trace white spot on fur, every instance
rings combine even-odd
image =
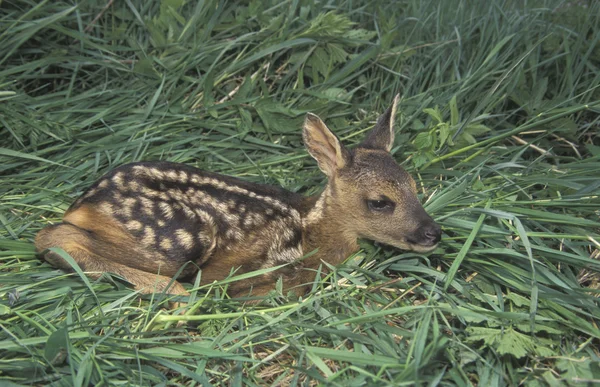
[[[131,220],[126,223],[126,228],[131,231],[137,231],[141,230],[143,226],[142,223],[136,220]]]
[[[140,197],[140,201],[142,205],[142,211],[143,211],[145,215],[150,216],[154,215],[154,210],[155,202],[145,197]]]
[[[95,189],[91,189],[87,191],[84,197],[87,198],[89,198],[93,196],[97,193],[97,189],[93,188]]]
[[[191,219],[195,218],[195,214],[191,208],[186,205],[182,205],[182,208],[184,213],[186,217]]]
[[[166,176],[172,181],[177,181],[178,179],[178,175],[177,171],[173,170],[170,170],[166,172]]]
[[[137,192],[140,191],[140,184],[136,181],[135,180],[131,180],[127,185],[128,189],[131,191]]]
[[[164,192],[160,192],[158,195],[158,198],[164,201],[170,200],[169,199],[169,195],[166,195],[168,194]]]
[[[243,235],[239,229],[235,228],[231,228],[226,231],[225,236],[227,239],[235,241],[238,241],[242,239]]]
[[[146,187],[142,187],[141,190],[140,194],[147,197],[152,198],[160,197],[159,196],[159,192]]]
[[[98,205],[99,210],[105,214],[107,214],[112,215],[114,212],[114,207],[111,203],[107,202],[103,202]]]
[[[170,250],[172,247],[172,243],[170,239],[165,237],[162,237],[160,243],[160,247],[164,249],[165,250]]]
[[[156,241],[156,236],[155,232],[153,228],[147,225],[144,229],[144,235],[142,239],[142,243],[147,246],[155,245]]]
[[[167,203],[165,202],[160,202],[158,205],[164,217],[169,220],[173,218],[174,214],[173,208]]]
[[[115,201],[119,202],[120,205],[115,213],[119,215],[126,217],[124,218],[128,218],[132,217],[133,211],[133,206],[137,202],[136,199],[128,197],[126,198],[119,194],[117,198],[116,192],[114,196],[115,197]]]
[[[179,182],[183,184],[186,184],[188,181],[188,177],[187,173],[183,171],[179,171]]]
[[[124,200],[124,196],[122,195],[121,191],[113,191],[112,194],[112,196],[115,202],[121,202]]]
[[[150,177],[154,177],[155,179],[160,180],[164,179],[164,172],[156,168],[150,168],[145,171]]]
[[[131,197],[127,197],[122,200],[122,205],[126,207],[133,207],[137,202],[137,200],[135,198]]]
[[[178,242],[187,250],[189,250],[193,248],[194,244],[194,239],[192,234],[187,231],[183,229],[179,229],[175,232]]]
[[[116,187],[120,190],[126,190],[124,176],[123,172],[117,172],[112,178],[112,180]]]

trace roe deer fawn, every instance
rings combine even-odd
[[[303,137],[306,148],[329,179],[321,195],[306,197],[275,187],[251,183],[172,162],[138,162],[120,166],[99,179],[66,211],[62,223],[48,226],[36,234],[36,250],[54,267],[72,269],[57,253],[45,249],[59,246],[72,257],[84,271],[97,278],[103,272],[117,273],[143,292],[161,291],[182,295],[188,294],[181,284],[172,278],[187,263],[180,276],[189,276],[201,269],[201,285],[224,279],[234,270],[238,274],[285,264],[282,269],[232,284],[229,290],[231,296],[264,295],[273,289],[280,276],[285,290],[294,290],[300,295],[310,290],[317,268],[324,262],[337,266],[358,249],[357,238],[366,238],[403,249],[424,252],[432,251],[440,241],[441,229],[425,211],[416,197],[416,183],[389,153],[394,139],[393,123],[399,96],[378,120],[375,126],[355,149],[347,149],[316,115],[308,114],[303,127]]]

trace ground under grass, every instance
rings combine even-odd
[[[0,0],[0,378],[5,384],[70,386],[95,385],[342,385],[580,385],[600,383],[598,282],[600,238],[600,3],[593,1],[304,1],[198,2],[179,0],[147,1],[90,0],[81,2]],[[142,160],[171,160],[307,194],[318,192],[325,179],[302,146],[300,127],[306,112],[318,113],[347,144],[356,144],[397,93],[401,93],[394,155],[416,177],[425,207],[444,228],[443,240],[438,249],[427,256],[363,242],[361,250],[302,300],[275,292],[258,307],[226,297],[227,281],[205,287],[186,284],[191,291],[188,325],[177,326],[178,316],[162,295],[139,296],[121,279],[108,275],[97,281],[51,268],[35,256],[32,240],[39,229],[59,220],[72,201],[102,174],[123,163]]]

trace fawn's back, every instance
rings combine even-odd
[[[282,278],[286,289],[304,293],[322,262],[337,265],[358,248],[356,238],[363,237],[405,249],[426,252],[436,247],[441,235],[440,228],[424,211],[417,198],[414,180],[398,165],[389,153],[394,137],[393,126],[396,100],[357,149],[347,150],[318,117],[309,114],[305,123],[303,136],[307,148],[329,180],[322,194],[306,197],[275,187],[245,182],[239,179],[203,171],[186,165],[167,162],[143,162],[124,165],[106,174],[86,191],[66,212],[62,223],[44,228],[36,238],[36,248],[40,253],[51,247],[60,247],[72,256],[81,268],[94,276],[107,271],[119,274],[145,292],[156,290],[179,294],[188,293],[173,277],[190,275],[201,269],[201,284],[223,279],[233,272],[237,274],[283,265],[282,269],[233,284],[229,293],[261,295],[272,289],[278,278]],[[45,258],[53,265],[66,269],[72,268],[55,251],[45,251]],[[307,258],[303,259],[304,254],[315,252]]]

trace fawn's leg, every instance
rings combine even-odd
[[[134,285],[136,289],[145,293],[162,292],[178,295],[189,295],[181,284],[170,277],[148,272],[122,264],[117,261],[118,257],[106,257],[102,255],[103,251],[109,252],[120,251],[119,247],[101,239],[95,234],[68,223],[61,223],[56,225],[49,226],[40,231],[36,237],[35,243],[38,254],[50,247],[60,247],[70,255],[84,271],[89,272],[89,277],[98,278],[102,272],[111,272],[121,276]],[[58,254],[50,251],[44,254],[44,258],[55,267],[70,271],[72,267]],[[143,261],[149,258],[127,249],[121,249],[120,254],[129,255],[127,262]]]

